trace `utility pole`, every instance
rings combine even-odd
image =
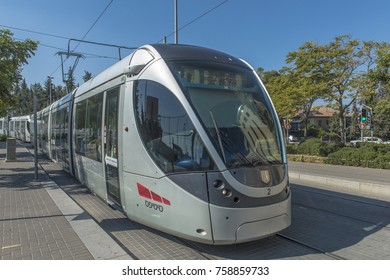
[[[33,128],[34,132],[34,137],[33,141],[34,145],[34,176],[35,180],[38,180],[38,160],[37,133],[37,101],[36,90],[33,90],[33,110],[34,115],[33,120],[34,118],[34,124]]]
[[[52,79],[54,79],[54,77],[48,76],[48,78],[47,76],[48,80],[49,96],[49,105],[52,104]]]
[[[176,0],[174,0],[174,32],[175,36],[173,37],[175,37],[174,41],[176,41],[173,43],[178,44],[178,1]]]

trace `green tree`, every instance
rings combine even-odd
[[[328,123],[329,131],[325,134],[330,138],[328,139],[333,139],[340,138],[340,133],[339,126],[340,118],[338,114],[333,114],[331,118],[329,120],[329,125]]]
[[[390,57],[390,45],[387,43],[379,43],[370,41],[368,42],[363,42],[363,45],[361,49],[363,65],[361,70],[354,82],[355,82],[359,97],[362,103],[369,106],[374,107],[377,102],[385,96],[381,92],[389,92],[389,79],[390,81],[389,68],[390,64],[386,62],[386,55]]]
[[[262,80],[266,87],[271,97],[277,112],[280,117],[289,117],[293,114],[294,108],[295,103],[291,103],[295,100],[289,98],[287,91],[288,82],[285,75],[282,71],[272,71],[268,72],[262,72]]]
[[[370,78],[374,79],[377,83],[378,87],[377,86],[378,94],[378,99],[382,99],[390,96],[390,44],[386,43],[381,43],[379,47],[376,50],[376,66],[375,70],[371,72]]]
[[[352,106],[352,115],[351,124],[348,128],[349,135],[349,139],[351,140],[358,139],[356,138],[360,136],[360,130],[359,125],[361,121],[360,120],[360,116],[359,111],[357,108],[357,101],[356,99]]]
[[[323,57],[325,53],[324,51],[324,47],[316,45],[312,42],[307,42],[295,52],[290,52],[287,56],[286,62],[289,63],[289,75],[287,76],[289,80],[289,90],[297,100],[298,107],[302,112],[302,119],[304,126],[304,136],[307,137],[308,135],[309,114],[315,101],[316,101],[326,94],[327,88],[327,80],[322,76],[323,70],[320,65],[312,65],[312,63],[317,61],[319,57]]]
[[[50,94],[51,96],[51,103],[52,103],[66,95],[67,91],[66,92],[66,87],[59,86],[54,84],[52,79],[48,77],[45,82],[43,86],[43,90],[45,91],[46,95],[46,105],[50,105]],[[51,86],[51,90],[50,91],[49,86]]]
[[[32,113],[33,109],[33,97],[32,93],[25,80],[24,78],[18,87],[17,86],[18,90],[15,90],[15,97],[16,95],[18,105],[16,114],[19,115],[27,115]]]
[[[331,43],[321,45],[314,42],[306,42],[296,51],[290,52],[285,60],[288,65],[280,70],[266,72],[261,67],[256,70],[258,74],[264,82],[270,94],[280,116],[293,116],[298,110],[302,110],[302,120],[306,128],[308,116],[314,102],[319,99],[323,99],[328,105],[338,111],[338,116],[331,121],[338,123],[332,129],[331,134],[338,137],[341,142],[346,141],[348,131],[349,137],[356,137],[360,132],[358,128],[359,121],[357,104],[362,103],[374,108],[379,101],[390,97],[390,43],[362,42],[347,35],[337,36]],[[349,111],[353,112],[352,126],[346,132],[345,125],[345,116]],[[383,114],[381,123],[390,122],[390,115]]]
[[[287,68],[283,68],[282,70],[276,71],[262,72],[262,79],[269,93],[279,117],[282,124],[289,119],[296,115],[300,109],[302,104],[302,101],[297,93],[291,85],[293,85],[292,80],[293,78],[291,73],[289,73]],[[282,125],[283,131],[287,138],[287,131],[284,125]]]
[[[363,64],[359,40],[352,40],[351,36],[346,35],[336,37],[334,41],[324,45],[319,45],[313,42],[305,43],[297,52],[293,52],[289,57],[298,67],[303,69],[309,79],[313,79],[311,84],[314,92],[316,89],[316,83],[318,83],[318,93],[338,111],[339,121],[339,136],[342,143],[345,139],[344,117],[347,110],[351,106],[358,95],[357,89],[359,85],[356,81],[359,67]]]
[[[377,105],[374,109],[374,129],[375,135],[384,139],[389,139],[390,141],[390,97],[378,101]]]
[[[76,87],[76,80],[74,76],[74,74],[71,68],[70,67],[66,76],[66,86],[67,92],[69,92],[73,91]]]
[[[16,83],[20,80],[22,67],[23,65],[28,63],[27,59],[33,56],[38,44],[39,43],[28,39],[22,42],[17,41],[12,38],[13,34],[9,29],[0,29],[0,52],[1,56],[0,63],[0,115],[5,115],[8,108],[12,107],[16,104],[14,96],[11,93],[14,88]]]
[[[86,82],[92,78],[92,73],[88,71],[84,70],[86,71],[84,71],[85,73],[82,78],[84,82]]]
[[[57,99],[59,99],[66,95],[67,93],[66,87],[60,86],[61,85],[56,85],[54,89],[56,96]]]
[[[40,83],[33,83],[35,84],[31,85],[30,90],[32,93],[33,95],[34,91],[37,97],[37,111],[39,111],[43,109],[47,106],[47,102],[48,98],[47,93],[43,88]]]

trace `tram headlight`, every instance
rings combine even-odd
[[[216,180],[213,182],[213,186],[218,189],[220,189],[224,187],[224,185],[222,181],[220,180]]]
[[[223,189],[222,192],[223,196],[226,196],[227,197],[231,195],[231,191],[228,189]]]

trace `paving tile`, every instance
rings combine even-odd
[[[34,182],[32,157],[29,158],[27,153],[23,153],[26,157],[21,159],[17,162],[5,162],[0,159],[0,241],[1,248],[0,253],[0,259],[5,260],[31,259],[35,260],[56,259],[75,259],[69,251],[69,245],[73,244],[73,255],[80,256],[80,259],[94,259],[85,246],[80,240],[65,217],[40,183]],[[17,153],[26,149],[17,147]],[[0,141],[0,153],[4,148]]]

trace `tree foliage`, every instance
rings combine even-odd
[[[374,109],[374,128],[377,133],[375,134],[382,138],[386,139],[390,139],[390,97],[383,99],[378,102]]]
[[[297,101],[294,97],[292,92],[289,89],[289,82],[288,78],[282,70],[280,71],[274,71],[266,72],[262,75],[262,79],[266,86],[268,91],[272,98],[274,104],[277,109],[279,116],[285,116],[289,117],[298,112],[291,109],[297,107]]]
[[[295,51],[288,53],[286,60],[287,66],[278,71],[265,72],[262,68],[261,74],[273,100],[279,115],[290,116],[298,111],[302,111],[302,120],[307,130],[307,121],[312,105],[316,100],[321,99],[338,111],[338,132],[332,131],[338,136],[340,141],[344,142],[346,138],[345,123],[345,115],[358,100],[363,104],[374,106],[380,100],[389,95],[390,89],[390,48],[388,43],[366,42],[361,42],[357,39],[353,39],[349,34],[336,37],[332,42],[323,45],[313,42],[306,42]],[[352,129],[352,135],[356,130]],[[386,121],[390,121],[388,116]]]
[[[92,73],[88,71],[85,70],[84,73],[83,77],[82,77],[84,82],[86,82],[92,78]]]
[[[16,103],[15,98],[11,93],[14,88],[16,82],[21,79],[21,74],[22,66],[27,63],[28,58],[34,55],[34,51],[36,50],[38,43],[29,39],[22,42],[17,41],[12,38],[13,34],[10,30],[4,29],[0,29],[0,52],[1,56],[0,63],[0,115],[4,115],[9,107],[13,107]]]

